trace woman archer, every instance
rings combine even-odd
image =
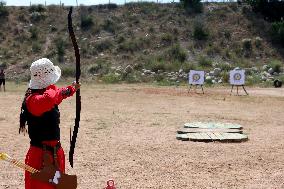
[[[61,71],[59,67],[54,65],[49,59],[43,58],[32,63],[30,69],[31,75],[31,79],[22,104],[20,119],[20,124],[19,133],[26,132],[25,124],[28,124],[28,133],[30,140],[30,147],[27,153],[25,161],[26,164],[38,170],[43,169],[43,157],[46,153],[52,161],[58,168],[61,172],[65,173],[65,155],[60,143],[60,113],[58,107],[62,100],[72,96],[80,86],[80,84],[73,83],[72,85],[62,88],[58,88],[55,84],[59,79],[61,75]],[[25,189],[55,189],[54,185],[33,179],[30,173],[26,171],[25,174]]]

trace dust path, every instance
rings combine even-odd
[[[259,188],[263,189],[284,188],[284,136],[284,100],[283,89],[266,89],[248,88],[249,96],[229,96],[230,89],[223,88],[207,89],[205,95],[187,93],[186,88],[160,87],[133,85],[90,85],[82,88],[82,112],[78,139],[75,150],[74,169],[70,168],[66,158],[67,173],[78,175],[80,189],[102,189],[108,179],[112,178],[116,181],[118,189],[175,189],[185,188],[198,189],[209,188],[252,189]],[[243,125],[245,131],[249,136],[249,141],[242,143],[211,143],[183,142],[175,139],[175,132],[186,122],[193,121],[208,121],[231,122]],[[23,93],[22,89],[0,94],[0,151],[6,152],[12,156],[23,161],[29,142],[28,138],[17,134],[18,128],[18,115]],[[61,127],[62,143],[68,159],[69,143],[69,127],[74,125],[75,109],[75,98],[64,101],[60,106],[61,114]],[[5,162],[0,162],[0,188],[23,189],[23,171]]]

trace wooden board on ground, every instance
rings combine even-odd
[[[177,132],[176,138],[179,140],[186,141],[207,142],[217,141],[224,142],[240,142],[248,140],[248,136],[244,134],[243,135],[242,126],[237,124],[219,123],[208,122],[204,123],[200,122],[195,122],[193,123],[188,123],[184,124],[184,128],[179,129]]]
[[[242,129],[242,126],[238,124],[224,123],[205,122],[193,122],[191,123],[186,123],[184,124],[184,128],[201,128],[199,129],[203,128],[210,129],[208,128],[225,129]]]

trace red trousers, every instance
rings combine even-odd
[[[44,151],[40,148],[32,146],[31,145],[27,153],[25,161],[26,164],[38,170],[41,170],[43,165],[43,157]],[[25,171],[25,189],[54,189],[56,188],[52,185],[48,183],[44,183],[33,179],[31,179],[30,174],[28,171]],[[59,169],[61,172],[65,173],[65,155],[63,150],[62,147],[57,151],[57,157]],[[51,146],[55,146],[56,144],[56,142],[47,142],[46,144]],[[47,152],[52,160],[54,161],[53,155],[51,152],[47,151]]]

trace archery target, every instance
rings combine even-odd
[[[203,85],[204,81],[204,71],[202,71],[190,70],[189,75],[189,84],[199,85]]]
[[[230,84],[233,85],[244,85],[245,83],[245,70],[231,70],[230,73]]]

